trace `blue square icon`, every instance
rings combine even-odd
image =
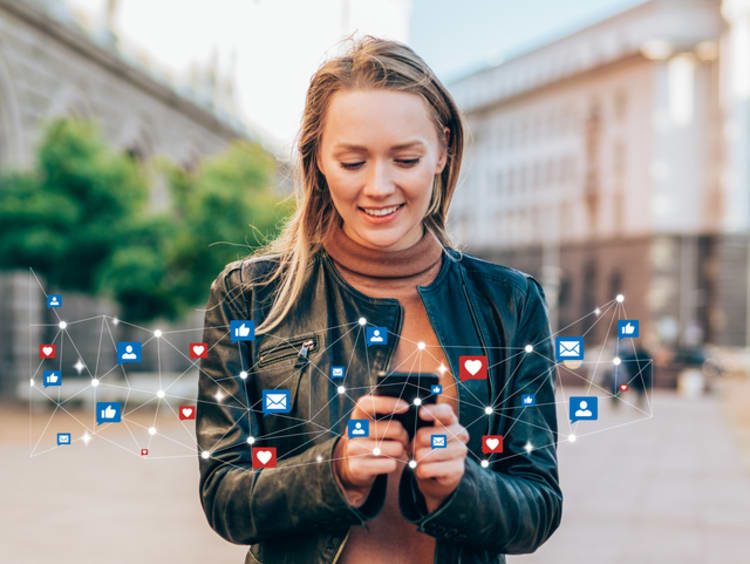
[[[598,398],[595,396],[571,396],[569,399],[569,414],[571,422],[574,422],[578,420],[598,420]]]
[[[558,337],[556,339],[556,358],[558,362],[566,360],[583,360],[584,356],[584,348],[583,337]]]
[[[47,296],[47,308],[57,308],[62,306],[62,294],[51,294]]]
[[[141,362],[142,346],[141,342],[117,342],[117,354],[119,363],[136,362]]]
[[[369,437],[369,420],[365,419],[352,419],[348,421],[347,430],[349,438],[365,437]]]
[[[289,389],[271,389],[262,391],[262,410],[265,415],[271,413],[289,413],[291,410],[291,394]]]
[[[617,331],[618,335],[618,339],[629,338],[635,338],[639,337],[639,320],[618,320]]]
[[[442,394],[442,385],[432,385],[431,388],[431,393],[434,395],[438,395]]]
[[[253,341],[255,338],[255,326],[253,320],[230,320],[230,338],[231,342],[248,341]]]
[[[54,386],[61,386],[62,380],[61,371],[57,370],[44,370],[43,377],[43,387]]]
[[[430,436],[431,444],[431,449],[440,448],[447,448],[447,435],[441,434],[434,434]]]
[[[366,329],[366,340],[367,346],[376,345],[382,345],[387,344],[387,339],[388,331],[387,327],[377,326],[368,326]]]
[[[332,366],[331,369],[331,378],[333,379],[344,378],[345,374],[345,370],[343,366]]]
[[[523,394],[522,397],[522,406],[526,407],[529,406],[534,406],[535,404],[535,394]]]
[[[71,443],[71,434],[69,433],[57,433],[57,445],[70,445]]]
[[[98,424],[113,422],[121,422],[121,402],[96,402],[96,419]]]

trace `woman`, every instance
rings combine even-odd
[[[324,63],[311,79],[299,140],[298,207],[279,237],[255,256],[229,264],[212,285],[206,313],[204,337],[210,352],[201,360],[197,420],[202,505],[211,527],[230,542],[252,545],[245,562],[291,563],[324,562],[350,563],[505,562],[503,554],[533,552],[560,524],[562,500],[557,471],[557,426],[554,395],[555,374],[544,291],[532,276],[455,251],[444,224],[462,160],[463,124],[452,98],[424,61],[405,45],[366,36],[346,54]],[[380,371],[437,374],[442,388],[434,405],[421,405],[418,414],[424,425],[411,438],[399,420],[375,418],[405,412],[410,406],[402,399],[372,393]],[[369,435],[349,437],[346,425],[351,419],[369,423]],[[521,397],[534,393],[535,405],[522,405]],[[445,436],[433,449],[432,435]]]

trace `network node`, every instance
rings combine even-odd
[[[151,426],[148,430],[148,433],[153,436],[154,435],[157,433],[157,429],[155,427]]]
[[[67,323],[64,321],[60,321],[59,324],[58,323],[60,329],[65,330],[67,327]]]
[[[165,393],[164,390],[158,390],[157,395],[158,398],[163,398],[165,397]]]
[[[112,320],[113,325],[118,325],[119,323],[119,319],[116,317],[115,316]]]
[[[595,315],[599,316],[601,312],[600,308],[597,307],[594,311]]]
[[[410,468],[413,469],[417,467],[417,463],[416,460],[410,460],[409,463],[408,462]]]
[[[223,393],[220,390],[216,392],[215,396],[214,396],[217,402],[221,402],[224,397],[225,397]]]
[[[373,453],[375,456],[379,456],[381,453],[381,452],[380,448],[376,447],[373,449]]]
[[[252,436],[248,436],[248,437],[246,440],[246,442],[250,445],[254,444],[255,440],[256,439]]]
[[[91,383],[92,387],[97,387],[99,384],[100,383],[98,379],[96,378],[92,378]]]
[[[420,341],[419,343],[418,341],[418,346],[417,344],[419,350],[424,350],[426,346],[426,344],[425,343]]]
[[[416,406],[420,406],[422,402],[422,399],[418,397],[415,397],[413,401],[413,404]]]
[[[82,437],[82,439],[85,445],[88,445],[92,438],[87,431]]]
[[[33,387],[35,382],[34,383],[34,379],[32,377],[30,380],[30,386]]]
[[[447,369],[444,364],[441,363],[438,368],[438,370],[441,374],[445,372]]]
[[[530,353],[533,351],[533,347],[531,344],[527,344],[524,349],[526,353]]]
[[[524,447],[527,453],[530,453],[533,449],[534,448],[530,441],[527,441],[526,445]]]
[[[575,434],[571,433],[568,437],[568,441],[572,443],[576,441],[576,437]]]
[[[80,358],[79,358],[74,366],[74,367],[79,374],[80,374],[85,367],[85,365]]]
[[[210,456],[210,452],[206,450],[205,450],[201,452],[201,457],[204,459],[208,459]]]
[[[616,301],[619,303],[623,303],[625,298],[623,294],[618,294],[616,297]]]
[[[614,357],[612,361],[615,366],[619,366],[621,364],[621,360],[618,356]]]
[[[492,414],[493,410],[491,406],[486,406],[484,409],[485,414],[489,415]]]
[[[248,378],[248,373],[245,371],[241,371],[239,375],[241,379],[243,379],[244,380]]]
[[[316,457],[316,461],[319,463],[322,462],[323,459],[321,455],[317,455]]]
[[[156,329],[153,334],[156,338],[160,338],[162,336],[162,332],[160,329]]]
[[[346,390],[344,386],[338,386],[337,390],[338,394],[344,394]]]
[[[489,465],[489,461],[485,459],[483,459],[480,464],[482,466],[480,467],[487,468]]]
[[[362,326],[366,325],[367,321],[365,317],[360,317],[358,321],[359,325]]]

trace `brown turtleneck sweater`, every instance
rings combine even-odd
[[[366,247],[350,238],[339,225],[323,245],[341,275],[347,282],[366,295],[378,298],[397,298],[404,310],[404,317],[398,345],[389,367],[389,371],[410,372],[431,372],[439,375],[443,393],[438,398],[438,403],[449,403],[457,414],[456,383],[450,369],[450,365],[434,332],[416,287],[429,285],[436,277],[442,265],[443,251],[437,240],[426,228],[420,241],[406,249],[395,251],[383,251]],[[360,526],[353,526],[340,559],[341,564],[431,564],[434,560],[435,538],[417,531],[416,525],[405,520],[401,514],[398,502],[398,486],[404,465],[400,465],[397,470],[388,476],[386,500],[382,511],[366,524],[370,531]],[[420,351],[417,345],[421,340],[427,346]]]

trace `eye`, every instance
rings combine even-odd
[[[412,159],[396,159],[396,162],[406,167],[411,167],[420,162],[420,158],[414,158]],[[356,169],[363,165],[364,161],[360,162],[348,163],[340,163],[341,167],[345,169]]]
[[[365,163],[362,162],[357,162],[353,163],[340,163],[342,167],[342,168],[349,169],[355,169]]]
[[[407,166],[413,166],[417,164],[420,160],[419,158],[414,158],[412,159],[397,159],[397,162],[403,164]]]

